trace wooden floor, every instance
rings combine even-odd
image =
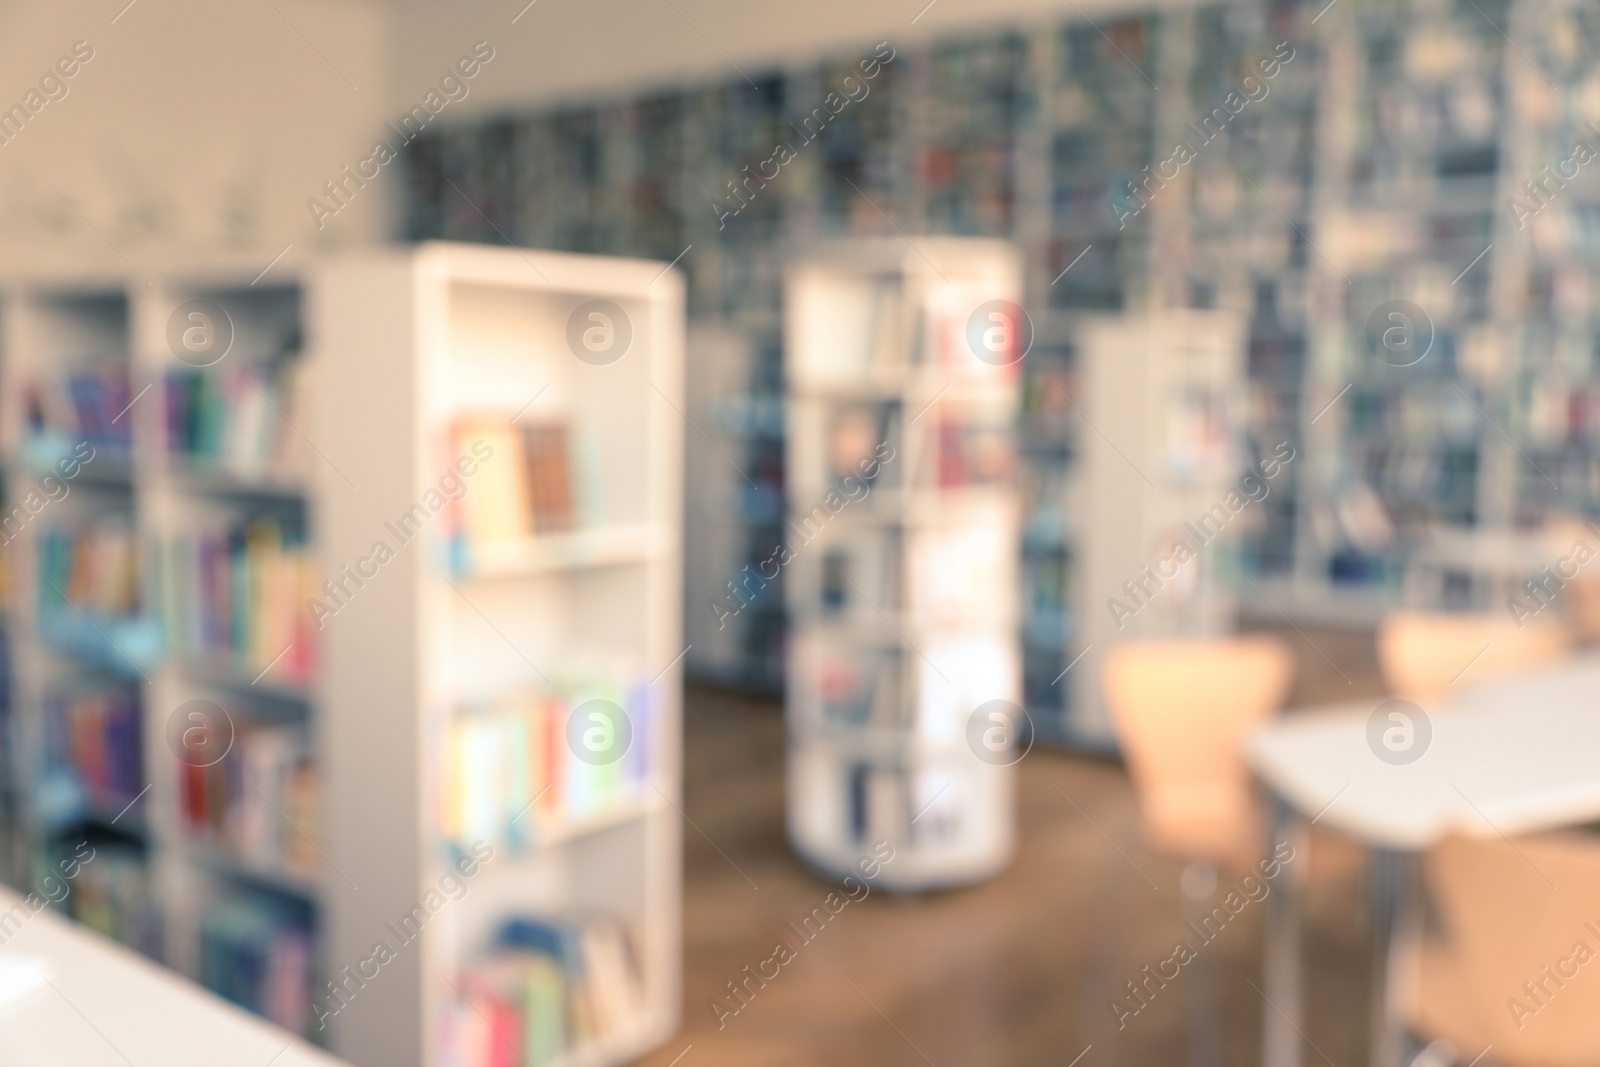
[[[1179,934],[1179,863],[1144,848],[1128,776],[1115,764],[1036,749],[1020,765],[1020,846],[1011,868],[987,884],[959,891],[900,898],[877,892],[846,907],[808,944],[785,925],[809,913],[833,887],[800,865],[786,843],[783,816],[784,727],[779,703],[691,687],[686,713],[685,935],[684,1022],[675,1040],[642,1062],[650,1067],[792,1067],[869,1063],[883,1067],[1039,1064],[1066,1067],[1091,1043],[1079,1067],[1140,1067],[1186,1063],[1185,996],[1195,992],[1188,969],[1119,1031],[1110,1002],[1139,969],[1169,956]],[[1320,832],[1313,839],[1306,937],[1306,1064],[1357,1065],[1366,1060],[1369,937],[1362,913],[1366,859],[1351,843]],[[1258,1064],[1262,1017],[1261,934],[1264,906],[1251,905],[1211,943],[1226,1066]],[[1370,634],[1290,633],[1302,668],[1292,702],[1301,705],[1377,695]],[[796,953],[738,1014],[719,1018],[711,1002],[731,1003],[726,985],[771,956],[780,941]]]

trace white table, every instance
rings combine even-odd
[[[35,958],[44,960],[48,982],[0,1008],[0,1067],[36,1067],[41,1064],[70,1064],[74,1067],[210,1067],[339,1067],[342,1062],[101,936],[43,910],[25,921],[0,948],[0,959]],[[0,887],[0,915],[21,903],[21,896]]]
[[[1433,730],[1427,750],[1413,763],[1393,766],[1379,759],[1368,745],[1367,720],[1384,699],[1285,716],[1252,736],[1243,757],[1294,815],[1334,827],[1378,850],[1396,925],[1405,924],[1405,880],[1415,863],[1410,857],[1452,833],[1506,837],[1600,820],[1600,657],[1585,657],[1557,668],[1463,689],[1446,705],[1425,709]],[[1300,1063],[1298,926],[1294,888],[1298,873],[1287,882],[1269,934],[1267,980],[1268,1013],[1264,1057],[1274,1067]],[[1375,1058],[1393,1051],[1393,1026],[1375,1045]]]

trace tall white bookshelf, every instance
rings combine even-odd
[[[1249,485],[1241,488],[1242,472],[1250,468],[1243,455],[1245,325],[1240,315],[1184,309],[1086,320],[1079,330],[1085,428],[1079,451],[1086,501],[1077,527],[1081,591],[1071,668],[1058,683],[1072,688],[1067,732],[1073,740],[1096,747],[1115,743],[1101,688],[1104,657],[1117,642],[1207,635],[1231,631],[1237,617],[1241,534],[1261,524],[1263,502],[1287,482],[1280,459],[1272,457],[1271,480],[1254,471]]]
[[[565,1065],[625,1063],[665,1040],[676,1026],[679,998],[681,621],[682,283],[658,263],[466,246],[428,245],[258,267],[152,270],[141,276],[22,281],[5,289],[0,437],[7,509],[88,430],[97,452],[7,546],[7,622],[15,666],[6,781],[17,797],[13,881],[36,879],[49,836],[94,841],[97,853],[73,882],[93,921],[113,913],[95,880],[117,863],[118,890],[142,906],[139,947],[215,987],[229,985],[228,947],[251,936],[264,913],[286,924],[268,966],[306,968],[312,985],[306,1004],[254,1004],[359,1065],[474,1063],[501,1039]],[[488,1036],[472,1021],[495,982],[530,983],[526,952],[511,959],[510,930],[521,950],[555,930],[565,962],[605,957],[617,982],[554,1001],[561,1028]],[[137,708],[138,762],[123,790],[85,790],[76,752],[52,757],[46,737],[66,695],[117,686]],[[53,531],[97,522],[126,534],[139,564],[137,616],[98,613],[74,584],[65,607],[40,596]],[[258,590],[300,584],[219,640],[217,619],[194,611],[216,553],[242,561],[228,579]],[[104,447],[90,409],[113,400],[57,388],[65,370],[125,377],[127,450]],[[561,523],[507,527],[507,465],[520,463],[534,505],[565,499]],[[197,377],[234,391],[221,428],[182,403]],[[206,774],[267,802],[195,813],[196,797],[226,797]],[[58,428],[40,433],[29,397],[53,389]],[[505,757],[507,738],[528,740],[526,767]],[[491,458],[457,453],[489,438],[499,446]]]
[[[1020,313],[1021,267],[1011,245],[978,239],[857,240],[828,247],[791,268],[787,283],[787,459],[789,515],[785,585],[792,632],[787,680],[789,837],[800,856],[825,873],[844,875],[880,841],[894,845],[896,857],[880,877],[891,889],[914,890],[971,882],[993,874],[1009,860],[1015,837],[1014,766],[1032,735],[1021,707],[1017,588],[1019,517],[1013,478],[1013,427],[1018,405],[1018,374],[1031,330]]]

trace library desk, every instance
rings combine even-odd
[[[1436,710],[1424,708],[1432,733],[1428,746],[1412,763],[1392,764],[1378,758],[1369,744],[1369,721],[1383,699],[1288,715],[1259,731],[1246,744],[1244,758],[1277,798],[1276,840],[1291,838],[1300,852],[1309,842],[1309,824],[1322,821],[1374,849],[1374,923],[1379,943],[1375,963],[1373,1062],[1387,1066],[1398,1058],[1401,1034],[1389,1008],[1388,986],[1396,946],[1417,920],[1418,856],[1449,833],[1509,837],[1600,820],[1600,771],[1593,754],[1600,751],[1600,658],[1591,656],[1538,672],[1463,689]],[[1299,887],[1309,863],[1290,864],[1268,917],[1263,1059],[1271,1067],[1298,1067],[1301,1061],[1300,1015]]]

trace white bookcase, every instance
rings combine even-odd
[[[681,512],[683,332],[681,276],[649,262],[437,243],[244,269],[187,267],[137,276],[18,283],[4,292],[3,406],[0,419],[7,510],[75,435],[37,433],[27,401],[36,384],[91,365],[127,372],[131,449],[124,457],[104,446],[12,540],[6,555],[8,622],[15,664],[8,767],[19,816],[12,855],[36,856],[57,824],[142,853],[153,953],[195,978],[216,970],[201,941],[220,904],[247,898],[304,918],[315,979],[307,1030],[353,1064],[440,1065],[464,1015],[462,967],[490,949],[502,921],[519,916],[577,922],[598,916],[629,933],[641,981],[586,1032],[550,1062],[626,1063],[665,1040],[678,1024],[680,957]],[[251,410],[248,439],[277,430],[284,440],[274,462],[250,464],[225,443],[227,461],[186,463],[168,452],[170,374],[205,358],[178,359],[169,328],[199,299],[223,309],[232,344],[205,373],[250,383],[242,368],[296,363],[300,369]],[[229,823],[222,837],[196,831],[185,809],[185,775],[169,733],[198,699],[226,710],[235,746],[270,726],[300,740],[315,783]],[[505,701],[540,710],[544,749],[628,737],[619,759],[564,760],[560,778],[512,818],[476,810],[494,856],[441,825],[467,763],[453,726]],[[212,530],[257,545],[266,516],[303,547],[305,586],[251,628],[237,657],[192,649],[183,545]],[[69,796],[46,757],[47,695],[97,684],[119,678],[138,702],[141,756],[134,804]],[[521,446],[523,426],[560,426],[565,435],[573,519],[567,527],[483,544],[458,535],[469,514],[502,502],[492,458],[457,466],[472,424]],[[41,609],[46,530],[122,514],[139,557],[140,618]],[[595,736],[569,720],[587,707],[619,709]],[[248,580],[282,587],[291,565],[274,558]],[[98,852],[74,887],[86,887],[107,861]],[[419,932],[401,937],[396,927],[420,906]],[[255,743],[250,760],[270,759],[272,744]]]
[[[1068,656],[1073,665],[1060,684],[1073,686],[1067,730],[1074,740],[1091,745],[1110,744],[1113,738],[1101,690],[1101,667],[1107,652],[1120,641],[1212,635],[1232,630],[1237,616],[1240,536],[1263,521],[1260,502],[1287,482],[1278,466],[1276,479],[1255,479],[1243,493],[1244,322],[1227,312],[1172,310],[1085,321],[1079,331],[1085,426],[1079,454],[1086,497],[1094,506],[1080,509],[1078,550],[1082,592]],[[1194,554],[1185,559],[1180,543]]]
[[[1032,734],[1021,710],[1017,590],[1019,519],[1012,467],[1019,367],[1030,331],[1020,314],[1021,270],[1016,252],[1003,242],[969,239],[919,238],[845,242],[793,266],[787,281],[787,411],[788,539],[785,584],[791,627],[787,695],[789,726],[788,826],[791,842],[805,860],[829,874],[844,875],[878,840],[892,843],[897,859],[880,876],[889,888],[914,890],[981,880],[1007,863],[1015,841],[1014,768]],[[998,349],[980,360],[969,343],[969,326]]]

